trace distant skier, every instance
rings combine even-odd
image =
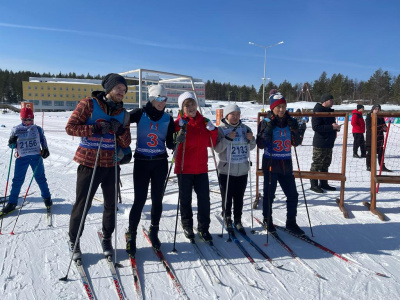
[[[134,193],[134,202],[129,215],[129,228],[126,234],[126,251],[134,258],[136,251],[136,242],[137,228],[140,221],[141,214],[147,198],[149,185],[151,180],[151,197],[152,201],[151,216],[151,225],[149,231],[149,237],[154,248],[160,248],[161,243],[158,237],[159,224],[162,213],[162,202],[164,191],[164,185],[168,171],[168,155],[166,151],[166,146],[170,149],[174,149],[174,142],[173,137],[175,129],[174,121],[170,114],[165,111],[167,100],[167,91],[163,85],[153,85],[148,88],[149,94],[149,100],[144,108],[139,108],[130,112],[130,123],[137,123],[137,139],[134,157],[135,158],[133,171]]]
[[[178,177],[180,204],[181,220],[185,236],[189,239],[194,239],[193,225],[192,194],[193,188],[197,196],[197,215],[198,223],[197,227],[200,234],[207,242],[213,239],[209,232],[210,218],[210,197],[208,171],[208,153],[207,148],[215,145],[218,135],[218,131],[211,121],[207,119],[197,111],[198,105],[192,92],[184,92],[178,98],[178,102],[181,113],[175,121],[175,131],[180,133],[177,138],[179,144],[175,161],[176,162],[174,171]],[[180,131],[183,126],[184,130]]]
[[[232,199],[233,201],[233,224],[237,230],[246,233],[241,221],[243,205],[243,199],[246,188],[249,169],[248,156],[249,158],[248,145],[250,145],[250,151],[256,147],[256,141],[250,128],[242,123],[240,119],[241,110],[236,104],[230,104],[223,108],[224,117],[218,129],[218,136],[215,150],[219,155],[218,172],[219,170],[219,182],[221,187],[222,203],[222,211],[224,218],[225,228],[229,233],[233,233],[232,220]],[[227,186],[228,181],[228,188],[227,199],[225,199]],[[229,174],[229,183],[228,179]]]
[[[128,148],[131,142],[129,115],[123,107],[123,100],[128,88],[124,77],[114,73],[110,73],[103,79],[102,84],[104,91],[94,91],[91,96],[83,99],[79,102],[68,121],[65,129],[69,135],[82,137],[74,158],[79,165],[77,170],[76,201],[72,209],[69,227],[70,243],[72,250],[77,240],[79,227],[82,218],[86,219],[83,213],[86,200],[94,169],[97,152],[100,142],[100,138],[103,137],[99,158],[89,198],[89,209],[97,189],[101,185],[104,201],[104,207],[102,225],[103,236],[102,247],[105,256],[111,256],[113,251],[111,237],[115,227],[115,163],[116,157],[114,148],[115,146],[114,133],[116,134],[117,144],[122,148]],[[79,241],[72,259],[77,260],[82,259]]]
[[[8,144],[10,148],[17,148],[14,175],[11,190],[8,202],[1,212],[1,214],[7,214],[15,210],[18,203],[18,196],[25,179],[26,173],[29,166],[31,167],[32,171],[36,170],[34,177],[41,191],[41,195],[46,207],[51,207],[52,203],[51,196],[47,182],[42,158],[45,159],[50,155],[48,148],[46,139],[42,128],[34,124],[34,115],[32,109],[28,108],[21,108],[20,116],[22,123],[12,128]]]
[[[366,146],[364,137],[365,129],[365,122],[363,118],[364,106],[360,104],[353,110],[351,119],[352,131],[354,140],[353,145],[353,157],[356,158],[365,158],[366,156]],[[358,148],[360,148],[361,152],[361,156],[358,155]]]
[[[295,180],[293,173],[293,165],[291,155],[291,147],[299,145],[300,139],[298,131],[298,123],[289,113],[286,109],[286,100],[282,94],[277,93],[270,96],[270,107],[271,111],[268,112],[266,118],[259,123],[257,138],[257,146],[264,150],[262,161],[262,167],[264,176],[263,203],[263,223],[266,229],[271,233],[277,232],[273,224],[272,211],[272,206],[278,181],[287,198],[286,202],[287,206],[287,213],[286,228],[294,233],[298,235],[303,235],[304,231],[298,226],[296,221],[298,200],[298,195]]]

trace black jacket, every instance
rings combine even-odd
[[[377,120],[377,145],[378,147],[382,147],[384,142],[384,130],[385,132],[387,127],[383,117],[378,117]],[[371,127],[372,121],[371,112],[367,114],[366,119],[366,145],[367,147],[371,147],[371,131],[372,133]]]
[[[313,140],[313,146],[319,148],[333,148],[335,139],[337,135],[337,131],[333,128],[332,124],[336,122],[335,117],[312,117],[312,128],[315,132]],[[317,112],[334,112],[335,109],[324,107],[321,103],[317,103],[312,111]]]

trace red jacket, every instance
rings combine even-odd
[[[181,143],[178,148],[178,151],[175,160],[175,168],[174,170],[175,174],[181,174],[181,169],[183,145],[185,145],[184,159],[183,170],[183,174],[199,174],[208,172],[208,152],[207,147],[211,147],[210,136],[212,140],[213,146],[215,146],[217,140],[218,132],[217,128],[211,131],[207,130],[206,126],[207,120],[197,111],[195,118],[187,117],[186,115],[182,116],[184,120],[188,121],[187,126],[185,143]],[[175,122],[175,132],[180,131],[179,121],[180,117],[179,115]]]
[[[352,129],[352,133],[365,133],[365,122],[362,115],[362,112],[360,112],[355,109],[354,109],[352,113],[351,125],[353,126]]]

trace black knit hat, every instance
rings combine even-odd
[[[360,109],[364,108],[364,106],[360,104],[358,104],[356,108],[358,112],[359,108]]]
[[[106,94],[108,94],[116,85],[120,84],[124,84],[126,88],[126,93],[128,89],[126,80],[125,79],[125,78],[118,74],[114,73],[109,73],[111,74],[106,75],[102,81],[102,85],[104,89]]]
[[[334,98],[331,94],[327,93],[325,95],[324,93],[321,97],[320,102],[323,103],[326,101],[331,100],[335,99]]]

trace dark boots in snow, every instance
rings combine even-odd
[[[311,183],[311,187],[310,189],[315,192],[318,193],[323,193],[323,191],[319,185],[318,184],[318,180],[315,179],[311,179],[310,182]]]
[[[149,238],[153,247],[157,249],[159,249],[161,247],[161,243],[159,239],[158,240],[158,236],[159,226],[157,225],[151,225],[149,231]]]
[[[127,231],[125,234],[126,242],[126,251],[131,257],[135,257],[136,251],[136,232]]]
[[[328,191],[336,191],[336,188],[332,186],[329,185],[327,180],[320,180],[320,188],[321,188]]]
[[[291,219],[287,219],[286,224],[286,229],[290,231],[294,234],[300,236],[304,235],[306,233],[297,225],[296,220],[296,218],[289,218]]]

